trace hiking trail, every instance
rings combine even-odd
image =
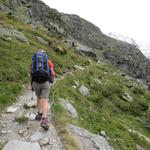
[[[49,119],[49,129],[48,131],[44,131],[44,129],[40,127],[40,122],[37,121],[31,118],[28,125],[28,120],[24,121],[21,122],[21,117],[23,120],[23,116],[29,115],[30,109],[25,109],[24,106],[25,104],[30,105],[36,105],[36,98],[35,93],[31,93],[33,92],[28,88],[26,88],[22,94],[18,99],[17,102],[3,110],[1,114],[0,115],[0,143],[2,150],[62,150],[64,149],[59,136],[58,135],[56,130],[52,123],[52,114],[50,110],[50,108],[48,113]],[[30,117],[34,117],[35,112],[36,114],[36,109],[32,107]],[[20,123],[18,122],[16,118],[20,119]],[[32,95],[33,96],[33,100],[31,100]],[[50,103],[52,102],[50,99]]]

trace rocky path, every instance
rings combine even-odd
[[[36,111],[35,107],[31,109],[30,120],[26,119],[22,116],[29,116],[30,109],[25,109],[24,106],[25,104],[30,105],[35,105],[36,103],[36,98],[35,94],[30,91],[32,90],[27,89],[23,92],[22,96],[19,97],[17,102],[12,105],[12,106],[7,108],[1,113],[0,120],[0,145],[1,145],[0,149],[5,150],[62,150],[64,149],[59,137],[57,134],[55,127],[53,126],[51,116],[52,116],[50,110],[49,113],[50,122],[49,125],[49,129],[48,131],[44,131],[40,126],[40,122],[38,122],[34,119]],[[33,100],[31,100],[32,94],[33,96]],[[15,119],[18,118],[19,122]]]

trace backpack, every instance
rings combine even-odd
[[[50,69],[48,63],[48,57],[46,53],[41,51],[36,52],[34,55],[33,53],[32,60],[32,72],[31,70],[32,81],[39,82],[37,83],[42,83],[46,81],[49,81],[50,79],[49,80],[50,76]]]

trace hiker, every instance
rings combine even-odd
[[[44,50],[40,50],[38,51],[32,55],[32,63],[30,72],[31,80],[31,87],[33,92],[34,90],[37,97],[37,114],[35,118],[36,120],[41,121],[41,127],[42,127],[46,130],[48,130],[48,119],[47,115],[48,111],[48,98],[50,86],[54,81],[55,74],[53,68],[53,63],[49,60],[47,55],[45,51]]]

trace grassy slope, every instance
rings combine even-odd
[[[149,114],[149,104],[150,95],[149,91],[142,89],[135,84],[130,81],[127,77],[122,77],[111,67],[105,64],[97,65],[94,64],[84,71],[75,71],[74,75],[70,75],[65,78],[61,81],[55,85],[55,98],[56,100],[60,97],[64,98],[70,101],[74,106],[79,114],[79,119],[72,121],[61,107],[57,101],[55,106],[56,110],[56,117],[58,121],[58,124],[66,124],[66,122],[72,122],[85,128],[91,131],[91,132],[99,134],[103,129],[106,133],[110,138],[110,142],[115,149],[127,150],[131,150],[135,149],[136,143],[148,150],[150,146],[146,141],[135,134],[128,132],[128,128],[139,132],[149,137],[150,133],[147,124],[149,121],[148,113]],[[75,85],[73,81],[78,81],[88,87],[90,90],[91,95],[88,97],[83,96],[78,89],[79,88],[75,89],[71,86]],[[134,99],[134,101],[130,103],[122,99],[123,92],[129,93]],[[96,79],[100,80],[100,83],[98,83]],[[60,116],[64,111],[64,115]],[[131,85],[133,85],[131,89]]]
[[[24,84],[28,83],[28,72],[31,61],[31,57],[34,51],[38,50],[39,49],[45,49],[55,65],[55,69],[56,73],[60,73],[60,74],[64,72],[66,68],[71,68],[76,64],[81,64],[88,63],[87,59],[84,59],[79,56],[75,54],[71,48],[66,49],[64,53],[58,53],[56,54],[50,47],[40,44],[35,38],[35,36],[39,36],[46,40],[55,45],[55,47],[60,46],[64,49],[65,46],[62,38],[52,37],[47,35],[47,33],[39,29],[34,29],[30,26],[17,21],[16,19],[12,18],[1,12],[0,13],[0,22],[1,26],[6,27],[10,27],[18,30],[22,32],[28,39],[30,44],[26,44],[19,41],[15,39],[9,40],[4,40],[6,39],[0,37],[0,70],[0,108],[2,108],[8,104],[14,101],[16,96],[18,95]]]
[[[117,71],[110,66],[103,64],[96,65],[94,62],[90,64],[87,58],[82,56],[77,55],[71,47],[67,47],[63,41],[63,37],[53,37],[47,34],[44,30],[37,28],[33,29],[30,25],[26,25],[7,15],[1,12],[0,13],[0,25],[6,27],[11,27],[20,31],[28,38],[30,44],[26,44],[14,39],[10,41],[0,37],[0,87],[0,109],[13,102],[25,83],[26,85],[28,81],[28,69],[31,62],[31,56],[34,51],[38,49],[45,49],[55,65],[55,69],[56,73],[61,74],[67,69],[72,70],[74,65],[77,64],[85,66],[90,66],[84,71],[74,71],[74,75],[67,75],[64,79],[57,82],[55,86],[55,116],[56,124],[68,149],[78,149],[77,145],[73,141],[64,128],[66,124],[72,122],[85,128],[94,133],[99,133],[104,129],[110,138],[110,141],[115,149],[127,150],[131,150],[135,149],[135,142],[146,149],[150,146],[145,140],[140,138],[134,134],[129,133],[127,129],[133,129],[147,136],[150,135],[148,128],[149,120],[149,103],[150,95],[149,91],[142,89],[131,82],[128,78],[120,76]],[[73,120],[68,116],[66,111],[60,106],[57,100],[60,97],[70,100],[77,110],[79,114],[79,119]],[[91,96],[86,97],[79,93],[78,89],[71,88],[74,84],[74,80],[78,81],[82,84],[86,85],[90,90]],[[134,102],[130,103],[125,101],[121,97],[125,90],[127,92],[134,98]],[[48,41],[52,45],[48,46],[40,44],[35,38],[35,36],[39,36]],[[55,47],[62,47],[63,52],[57,53],[52,49]],[[95,79],[101,80],[99,84]]]

